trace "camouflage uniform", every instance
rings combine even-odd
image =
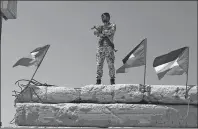
[[[99,28],[93,33],[100,38],[99,39],[97,51],[96,55],[97,69],[97,74],[96,78],[99,79],[101,79],[103,75],[103,66],[105,58],[106,58],[109,70],[109,75],[111,79],[114,79],[115,77],[115,71],[114,62],[115,58],[114,53],[114,49],[108,44],[108,40],[104,40],[103,37],[106,36],[108,37],[112,44],[113,42],[113,40],[116,29],[116,25],[112,23],[108,24],[110,25],[105,25],[97,27]]]

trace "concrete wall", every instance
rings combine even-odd
[[[119,84],[115,85],[88,85],[77,89],[64,87],[53,87],[31,86],[42,101],[42,104],[32,90],[28,89],[24,91],[17,101],[16,110],[16,116],[15,123],[19,126],[35,126],[76,127],[167,127],[182,128],[197,127],[197,86],[188,86],[188,99],[185,99],[186,87],[184,86],[157,85],[145,86],[137,84]]]
[[[187,117],[187,106],[169,106],[163,105],[141,104],[103,104],[83,103],[79,103],[51,104],[29,103],[25,103],[23,104],[17,104],[17,117],[16,121],[17,125],[22,126],[55,126],[88,127],[193,127],[197,127],[197,107],[190,106],[189,112]]]
[[[187,86],[178,86],[172,85],[174,86],[166,85],[157,85],[145,86],[145,91],[146,92],[142,92],[143,88],[141,85],[137,84],[119,84],[115,85],[88,85],[77,89],[65,87],[53,87],[35,86],[31,86],[37,94],[42,101],[46,103],[59,103],[82,102],[105,103],[138,103],[142,101],[145,101],[149,103],[174,104],[188,104],[189,100],[189,99],[185,99],[186,87]],[[27,103],[31,102],[31,97],[30,91],[33,95],[32,96],[32,100],[35,102],[39,102],[38,98],[32,90],[28,89],[22,93],[22,94],[16,102],[18,103],[22,103],[26,102]],[[196,105],[198,104],[197,97],[197,86],[189,86],[188,89],[188,94],[190,99],[190,104],[194,104]]]

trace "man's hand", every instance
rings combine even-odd
[[[101,37],[102,38],[106,36],[105,33],[106,32],[109,30],[105,30],[105,32],[101,30],[101,26],[98,27],[94,26],[90,29],[95,29],[94,34],[95,35],[98,37]]]
[[[99,33],[96,29],[94,32],[94,35],[99,35]]]
[[[90,29],[96,29],[96,26],[94,26]]]

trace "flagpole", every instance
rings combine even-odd
[[[189,47],[188,49],[188,65],[186,73],[186,93],[185,98],[189,97],[188,96],[187,90],[188,82],[188,73],[189,61]]]
[[[28,88],[30,84],[36,73],[42,62],[49,48],[49,46],[45,53],[43,57],[37,67],[31,79],[27,85],[20,93],[20,94],[24,92],[26,88],[27,89]],[[30,92],[31,94],[31,91]],[[31,96],[32,98],[32,95]]]
[[[145,86],[146,76],[146,57],[147,53],[146,55],[147,49],[147,38],[143,39],[146,40],[145,45],[145,61],[144,74],[144,84]]]
[[[188,95],[187,91],[188,81],[188,71],[187,69],[186,78],[186,93],[185,98],[189,97],[188,96],[187,93]]]
[[[2,18],[3,16],[2,16],[2,12],[1,12],[1,4],[2,4],[2,1],[0,1],[0,50],[1,50],[1,38],[2,36],[1,35],[2,35],[2,20],[3,18]],[[0,118],[0,128],[2,127],[2,122],[1,122],[1,118]],[[1,84],[0,84],[0,90],[1,90]],[[1,56],[0,56],[0,60],[1,60]],[[0,71],[1,71],[1,68],[0,68]],[[0,114],[1,114],[1,111],[0,111]],[[1,93],[0,93],[1,96]],[[1,63],[1,61],[0,62]],[[0,80],[1,81],[1,79]],[[0,97],[0,98],[2,98]],[[1,66],[0,66],[1,67]]]

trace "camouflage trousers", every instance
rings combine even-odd
[[[115,58],[114,51],[112,48],[113,47],[107,46],[102,46],[101,48],[101,46],[97,48],[96,58],[97,66],[97,74],[96,78],[99,79],[101,79],[103,75],[103,68],[105,57],[108,65],[109,70],[109,74],[110,78],[115,78],[115,71],[114,62]]]

